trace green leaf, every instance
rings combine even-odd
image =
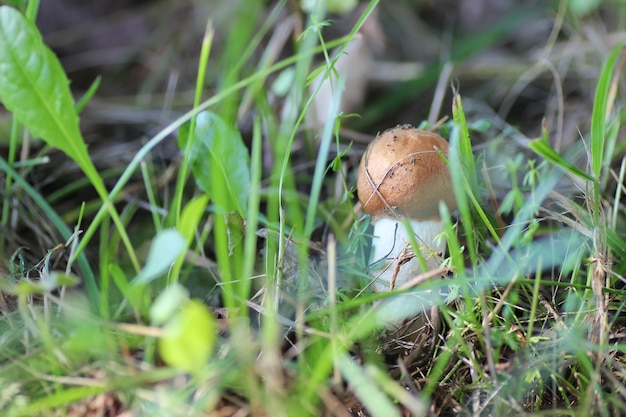
[[[459,133],[460,135],[458,143],[460,161],[464,168],[465,173],[471,189],[474,195],[479,195],[478,190],[478,182],[474,156],[468,128],[460,94],[455,89],[453,100],[453,117],[455,124],[459,129]]]
[[[189,300],[182,308],[168,323],[163,330],[163,334],[159,340],[159,351],[163,359],[168,365],[193,374],[200,372],[207,363],[213,349],[217,332],[217,321],[204,304],[197,300]]]
[[[194,237],[200,221],[209,201],[209,195],[201,195],[189,201],[183,210],[177,229],[185,240],[184,253],[189,247]],[[171,269],[170,280],[176,282],[179,278],[180,272],[185,258],[182,252]]]
[[[194,236],[201,218],[205,211],[207,205],[209,201],[209,197],[206,195],[201,195],[188,202],[183,210],[178,228],[178,230],[185,239],[187,247],[190,244]]]
[[[517,188],[510,190],[505,196],[500,205],[498,209],[498,213],[503,214],[515,213],[525,203],[525,198],[522,192]]]
[[[448,157],[448,163],[452,184],[453,191],[456,199],[457,207],[465,235],[466,235],[469,254],[472,259],[477,258],[476,243],[476,235],[480,230],[473,224],[470,198],[473,194],[473,190],[467,188],[471,187],[467,177],[472,175],[465,163],[469,161],[463,157],[473,160],[471,155],[467,155],[467,150],[464,150],[466,140],[463,136],[463,127],[455,123],[452,127],[450,137],[450,145]]]
[[[149,315],[150,313],[151,322],[156,325],[160,325],[164,323],[172,317],[177,309],[185,302],[189,300],[189,291],[184,287],[178,283],[174,283],[163,290],[157,297],[150,308]]]
[[[114,282],[124,297],[124,298],[130,305],[133,309],[136,316],[139,317],[145,309],[144,306],[149,303],[151,295],[150,288],[145,285],[131,285],[128,280],[123,270],[117,264],[110,263],[108,266],[108,270]],[[123,303],[118,310],[118,312],[123,311]]]
[[[52,51],[45,45],[37,28],[15,9],[3,5],[0,9],[0,98],[7,109],[37,137],[42,139],[51,146],[58,148],[72,158],[85,172],[94,170],[79,128],[79,120],[74,107],[74,101],[69,88],[69,82],[58,60]]]
[[[98,75],[92,83],[88,89],[75,105],[76,112],[79,114],[93,97],[100,86],[102,80],[102,76]]]
[[[592,173],[596,179],[600,179],[604,156],[604,151],[607,115],[609,91],[611,84],[611,80],[616,59],[623,47],[623,44],[618,44],[612,51],[603,68],[599,78],[594,99],[594,104],[591,123],[591,161]]]
[[[199,187],[208,194],[219,208],[227,212],[236,211],[243,216],[247,203],[247,197],[250,185],[250,165],[249,154],[239,132],[225,122],[217,115],[209,111],[205,111],[198,114],[195,127],[191,137],[192,143],[188,157],[190,161],[193,174]],[[179,135],[179,139],[185,140],[187,136]],[[181,150],[185,148],[184,143],[180,143]]]
[[[128,298],[129,291],[130,285],[124,272],[117,264],[110,263],[108,266],[108,271],[112,278],[115,284],[123,295]]]
[[[160,277],[167,271],[178,256],[185,248],[185,239],[176,229],[166,229],[157,234],[152,243],[145,266],[133,281],[133,284],[143,284],[148,283]]]
[[[139,264],[124,225],[108,198],[108,192],[89,155],[79,128],[79,120],[72,95],[69,88],[69,82],[56,56],[44,43],[36,26],[15,9],[7,6],[0,6],[0,100],[19,122],[29,129],[33,135],[42,139],[49,145],[60,149],[78,164],[100,196],[118,231],[134,267],[139,271]],[[85,245],[92,233],[89,229],[83,238],[81,245]],[[79,249],[77,255],[83,250]]]
[[[558,153],[543,139],[536,139],[530,142],[529,147],[539,155],[562,169],[588,181],[593,181],[593,177],[588,174],[564,158]]]
[[[14,6],[12,7],[22,8],[28,4],[28,0],[4,0],[3,2],[4,4]]]

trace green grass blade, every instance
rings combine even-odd
[[[260,214],[261,191],[262,173],[262,130],[260,118],[255,118],[253,126],[253,134],[251,154],[250,179],[250,186],[248,200],[244,246],[244,264],[242,270],[242,276],[249,277],[253,275],[256,256],[257,238],[257,232]],[[245,291],[247,293],[251,284],[251,280],[247,280]]]
[[[553,149],[544,139],[536,139],[530,142],[529,147],[536,153],[562,169],[576,176],[589,181],[593,181],[594,178],[567,160]]]
[[[453,117],[455,124],[460,128],[459,149],[459,157],[464,169],[465,175],[470,185],[473,194],[478,196],[478,180],[474,157],[469,132],[460,94],[455,89],[453,101]]]
[[[0,156],[0,172],[4,171],[23,189],[44,213],[46,217],[60,233],[63,238],[67,240],[72,234],[72,232],[60,217],[42,196],[25,180]],[[94,274],[84,253],[79,253],[73,257],[72,262],[76,260],[82,272],[89,298],[93,305],[98,305],[99,296]]]
[[[180,272],[184,262],[186,253],[193,241],[201,219],[209,202],[209,196],[205,195],[201,195],[191,200],[185,207],[182,212],[177,230],[181,233],[185,240],[184,250],[179,256],[172,267],[169,276],[168,282],[177,282],[179,279]]]
[[[40,4],[40,0],[28,0],[27,2],[27,6],[25,12],[25,14],[29,21],[34,23],[36,20],[38,13]]]
[[[457,207],[463,228],[463,230],[467,238],[468,252],[474,265],[477,258],[475,231],[468,195],[465,189],[466,176],[465,172],[466,168],[463,164],[462,157],[462,149],[461,126],[454,125],[451,132],[450,139],[450,146],[448,158],[448,163],[450,170],[452,185],[457,204]]]
[[[80,114],[83,109],[92,98],[95,94],[100,86],[102,80],[102,76],[97,76],[91,84],[88,89],[78,101],[75,106],[76,113]]]
[[[316,213],[322,186],[322,181],[328,165],[327,160],[331,142],[335,128],[335,123],[336,119],[333,118],[326,123],[321,137],[311,192],[311,197],[307,209],[304,232],[305,238],[309,238],[313,229],[315,214]],[[369,15],[371,14],[379,1],[371,1],[369,5],[364,11],[348,36],[337,56],[341,55],[351,40],[355,37]],[[338,108],[341,97],[340,95],[342,88],[336,88],[333,95],[332,100],[330,114],[334,115],[338,115]],[[305,111],[311,103],[314,97],[311,97],[305,107]],[[331,73],[331,67],[327,73],[328,77]]]
[[[591,161],[592,173],[596,179],[600,179],[604,158],[604,153],[606,126],[608,102],[608,98],[612,75],[616,60],[624,45],[620,44],[614,48],[606,61],[599,78],[594,99],[594,105],[591,123]]]
[[[247,0],[244,7],[239,8],[236,19],[224,42],[225,46],[221,58],[220,67],[228,69],[220,81],[221,85],[220,88],[225,89],[233,85],[241,78],[241,74],[245,64],[253,53],[258,45],[260,39],[256,36],[257,31],[263,29],[257,27],[257,15],[261,12],[262,8],[261,2],[257,0]],[[237,110],[240,98],[240,92],[236,94],[232,94],[226,97],[220,104],[219,112],[227,123],[232,123],[236,120]]]
[[[198,66],[198,71],[194,96],[194,108],[200,104],[206,80],[206,73],[211,50],[213,44],[214,30],[210,22],[207,22],[202,44]],[[176,186],[174,196],[171,205],[171,209],[166,220],[166,224],[177,225],[180,218],[184,187],[189,175],[189,166],[190,162],[189,158],[183,158],[180,169],[178,171]],[[179,137],[186,139],[184,154],[189,156],[191,147],[194,142],[192,134],[195,130],[196,121],[194,116],[191,120],[189,127],[179,130]]]
[[[591,122],[591,142],[590,146],[591,150],[591,167],[594,178],[593,199],[593,204],[594,224],[598,225],[601,201],[600,192],[600,181],[602,177],[603,165],[606,169],[610,168],[610,158],[605,158],[605,153],[606,125],[608,116],[607,111],[611,105],[609,102],[609,91],[611,87],[611,80],[616,59],[623,48],[623,44],[619,43],[612,51],[604,65],[597,84]]]

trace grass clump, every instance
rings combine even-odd
[[[342,68],[346,59],[360,59],[351,65],[370,65],[371,56],[354,47],[372,41],[372,22],[409,7],[366,2],[355,9],[353,20],[334,38],[326,35],[344,21],[329,19],[322,3],[304,13],[281,0],[270,4],[253,1],[228,32],[217,22],[203,22],[203,30],[184,107],[171,105],[178,93],[167,89],[165,99],[178,114],[134,148],[125,164],[103,171],[79,123],[97,103],[102,79],[96,79],[76,104],[64,68],[34,25],[39,3],[0,7],[0,96],[11,122],[0,162],[2,184],[0,254],[0,410],[8,416],[105,415],[341,415],[620,415],[624,413],[622,279],[625,270],[621,199],[623,178],[621,44],[612,46],[595,78],[591,115],[575,138],[566,137],[566,112],[560,111],[556,130],[546,116],[528,136],[504,119],[512,96],[502,96],[501,115],[490,111],[492,104],[459,93],[466,81],[452,67],[479,72],[472,59],[545,9],[514,11],[481,34],[467,35],[465,53],[452,52],[446,64],[416,71],[403,88],[381,88],[360,104],[358,122],[345,106],[350,84]],[[356,170],[365,145],[358,130],[373,132],[399,122],[418,124],[412,108],[394,121],[380,103],[406,104],[409,95],[433,86],[432,120],[441,112],[452,118],[426,122],[450,139],[448,162],[458,209],[453,213],[440,206],[448,246],[440,269],[426,273],[418,284],[399,293],[374,294],[368,287],[370,220],[355,203]],[[397,332],[376,325],[383,305],[391,299],[412,300],[430,311]],[[564,24],[572,31],[588,12],[560,5],[550,33],[559,33]],[[49,159],[72,161],[82,173],[54,171],[55,188],[36,176]],[[511,68],[526,85],[546,81],[516,60]],[[329,116],[321,126],[310,113],[323,97]],[[542,57],[550,63],[550,49],[561,40],[550,35]],[[550,99],[565,94],[557,76]],[[176,150],[162,158],[168,143]],[[511,93],[522,84],[509,83]]]

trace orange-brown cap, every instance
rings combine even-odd
[[[435,133],[414,128],[409,125],[401,125],[386,131],[377,137],[367,148],[360,162],[357,185],[358,196],[365,212],[374,217],[392,217],[403,216],[413,220],[435,219],[439,217],[439,202],[443,200],[452,211],[456,206],[451,184],[449,169],[441,154],[448,156],[448,142]]]

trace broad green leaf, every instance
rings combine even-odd
[[[95,171],[79,128],[79,120],[74,107],[74,101],[69,88],[69,82],[58,60],[52,51],[45,45],[37,28],[15,9],[4,5],[0,9],[0,98],[7,109],[37,137],[42,139],[51,146],[59,148],[75,161],[87,173]]]
[[[144,284],[152,281],[163,275],[170,267],[185,247],[185,239],[176,229],[166,229],[159,233],[154,239],[151,246],[145,266],[133,281],[133,284]]]
[[[217,115],[206,110],[197,115],[195,128],[189,139],[193,141],[188,157],[190,161],[193,174],[199,187],[208,194],[219,208],[227,212],[235,211],[244,216],[250,183],[250,165],[249,154],[239,132],[225,122]],[[180,143],[181,150],[185,148],[184,143]],[[180,135],[179,138],[185,140],[186,136]]]
[[[163,330],[163,334],[159,340],[159,351],[163,359],[168,365],[193,374],[198,373],[207,363],[213,349],[217,332],[217,324],[215,318],[204,304],[197,300],[189,300],[182,308],[167,324]]]
[[[90,158],[79,128],[79,120],[72,95],[69,88],[69,82],[56,56],[44,43],[36,26],[15,9],[7,6],[0,6],[0,100],[19,122],[29,129],[33,136],[40,138],[50,146],[58,148],[74,160],[86,175],[102,200],[118,231],[134,267],[139,271],[139,264],[124,226],[114,207],[108,199],[108,193],[103,181]],[[93,229],[89,229],[83,238],[80,247],[88,242]],[[91,292],[97,291],[93,285],[88,285]],[[77,255],[83,250],[79,249]]]

